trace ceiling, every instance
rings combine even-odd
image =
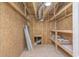
[[[26,7],[26,14],[31,17],[33,17],[38,20],[43,20],[41,19],[46,20],[47,20],[51,18],[52,16],[53,18],[53,16],[57,11],[58,13],[58,9],[59,10],[61,6],[68,4],[64,2],[59,3],[53,2],[52,2],[50,6],[45,6],[45,2],[24,2],[24,3]],[[58,4],[58,5],[57,6],[57,4]]]

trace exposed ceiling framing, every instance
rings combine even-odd
[[[35,17],[36,20],[38,20],[38,19],[41,20],[41,19],[47,20],[47,19],[49,20],[53,18],[55,13],[56,14],[56,13],[58,14],[61,13],[58,11],[63,8],[62,7],[69,3],[64,3],[64,2],[62,2],[60,3],[60,2],[52,2],[50,6],[46,6],[44,5],[44,2],[38,2],[36,3],[36,2],[24,2],[24,5],[25,5],[26,15],[31,18],[31,17]],[[65,4],[63,5],[63,4]],[[60,6],[61,6],[61,7]],[[40,18],[40,19],[39,18]]]

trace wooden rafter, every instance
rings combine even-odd
[[[25,12],[25,16],[26,14],[26,6],[24,2],[23,1]]]
[[[35,17],[37,17],[37,4],[36,6],[35,2],[31,3],[33,4],[34,11],[35,13]]]
[[[68,4],[56,14],[48,21],[52,20],[59,15],[69,7],[73,4],[71,3]]]
[[[10,6],[11,6],[21,15],[26,19],[27,19],[25,15],[14,3],[10,2],[8,2]]]
[[[54,16],[55,13],[54,8],[55,5],[59,3],[57,2],[58,3],[54,2],[56,3],[52,3],[50,7],[47,7],[48,11],[47,9],[44,13],[45,18],[44,16],[45,19],[48,18],[48,20],[53,16]]]
[[[25,3],[26,7],[27,12],[28,10],[29,15],[35,15],[34,7],[32,2],[27,2]]]
[[[44,12],[43,13],[44,18],[47,17],[48,13],[51,11],[52,7],[52,5],[48,7],[47,6]]]

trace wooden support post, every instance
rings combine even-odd
[[[55,32],[55,42],[56,52],[57,50],[57,43],[56,45],[57,41],[57,32]],[[56,18],[55,20],[55,31],[56,29]],[[55,14],[55,5],[54,7],[54,16]]]
[[[55,39],[56,51],[58,50],[57,39],[57,32],[55,32]]]

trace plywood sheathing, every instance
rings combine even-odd
[[[26,22],[23,16],[22,16],[15,10],[7,3],[0,3],[0,56],[20,56],[20,55],[23,51],[25,47],[24,34],[23,29],[25,23],[26,25]]]
[[[49,27],[48,29],[49,23],[46,21],[43,22],[39,21],[34,20],[36,19],[31,19],[33,20],[32,23],[33,23],[32,27],[33,25],[32,29],[32,33],[33,45],[34,43],[34,37],[37,35],[41,35],[42,39],[42,44],[48,44],[49,40],[48,41],[49,37],[48,33],[49,34],[48,32],[49,30]]]
[[[59,21],[57,21],[56,26],[57,26],[57,30],[72,30],[72,16],[69,16],[69,17]]]

